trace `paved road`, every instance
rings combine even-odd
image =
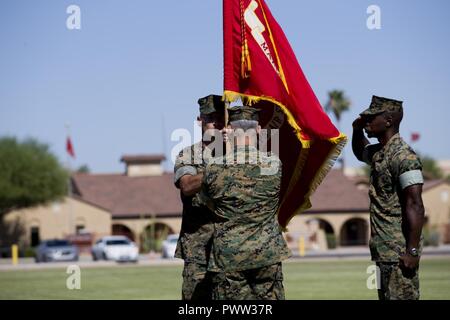
[[[71,264],[75,264],[82,268],[110,267],[147,266],[178,265],[183,265],[182,259],[162,259],[161,255],[155,254],[151,255],[140,255],[138,263],[119,263],[112,261],[93,261],[90,256],[80,256],[80,260],[76,262],[63,262],[35,263],[33,258],[23,258],[19,259],[19,264],[15,266],[11,264],[11,259],[0,259],[0,271],[17,270],[36,270],[43,269],[66,268]],[[348,260],[370,260],[370,253],[367,247],[352,247],[348,248],[340,248],[332,250],[322,251],[308,251],[304,257],[300,257],[295,251],[292,257],[286,262],[313,261],[325,261],[345,259]],[[423,259],[427,259],[437,257],[450,257],[450,244],[438,247],[428,247],[424,249],[423,255]]]
[[[370,257],[370,252],[368,246],[363,246],[361,247],[349,247],[339,248],[332,250],[325,250],[309,251],[304,257],[300,257],[298,253],[294,252],[293,257],[296,258],[306,259],[325,258],[342,258],[365,257]],[[443,245],[438,247],[428,247],[424,248],[422,255],[426,257],[431,256],[443,256],[450,255],[450,245]]]
[[[81,268],[112,267],[122,266],[123,267],[131,266],[172,265],[183,264],[182,259],[164,259],[159,255],[149,256],[151,255],[140,255],[138,263],[127,263],[123,262],[119,263],[114,261],[93,261],[91,257],[81,255],[79,261],[73,262],[58,262],[36,263],[33,258],[19,258],[19,264],[15,266],[11,264],[11,259],[0,259],[0,271],[13,270],[32,270],[43,269],[66,268],[70,265],[76,264]]]

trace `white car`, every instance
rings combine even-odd
[[[171,234],[173,235],[168,235],[168,237],[163,241],[162,248],[162,257],[165,258],[174,258],[176,249],[177,243],[179,236],[178,234]]]
[[[91,251],[92,257],[94,261],[103,259],[106,260],[112,260],[120,262],[130,261],[131,262],[137,262],[138,260],[139,252],[138,248],[134,242],[124,236],[107,236],[99,239],[92,247]]]

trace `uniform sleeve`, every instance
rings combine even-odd
[[[396,157],[396,161],[398,165],[398,175],[399,183],[402,189],[404,189],[412,185],[424,183],[422,172],[422,164],[418,156],[414,152],[410,151],[406,151],[401,153]]]
[[[212,211],[214,211],[215,207],[214,202],[213,202],[209,193],[209,183],[210,169],[209,171],[210,166],[207,166],[203,176],[202,185],[200,192],[198,193],[198,197],[201,203],[206,206]]]
[[[195,166],[191,165],[190,161],[192,157],[185,151],[190,151],[186,149],[183,149],[179,154],[176,159],[174,167],[174,183],[177,188],[179,188],[179,180],[185,175],[196,175],[197,173],[197,169]]]
[[[373,156],[375,153],[381,149],[381,144],[377,143],[379,144],[370,144],[366,145],[363,151],[363,162],[364,162],[369,165],[371,165]]]

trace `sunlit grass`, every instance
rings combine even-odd
[[[180,299],[182,265],[158,266],[124,266],[118,265],[117,267],[85,268],[81,270],[81,290],[70,290],[65,286],[68,275],[65,268],[46,270],[0,271],[0,299],[176,299]],[[286,299],[377,299],[376,290],[367,290],[366,283],[368,275],[366,271],[371,261],[329,260],[331,261],[295,261],[284,263],[283,267],[285,280]],[[424,259],[421,264],[420,274],[422,299],[450,299],[450,258]]]

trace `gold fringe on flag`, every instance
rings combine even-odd
[[[301,133],[302,131],[289,109],[285,106],[271,97],[263,96],[256,96],[248,95],[232,91],[224,90],[223,101],[232,102],[237,100],[240,98],[244,104],[249,106],[261,100],[270,102],[279,107],[284,113],[287,118],[288,122],[293,129],[295,134],[302,146],[299,157],[296,164],[296,167],[290,180],[287,191],[284,198],[280,203],[281,208],[287,196],[292,191],[298,180],[303,169],[311,147],[314,141],[304,139]],[[321,183],[333,166],[347,142],[347,136],[340,132],[337,137],[327,139],[333,146],[324,162],[318,171],[308,187],[308,193],[304,196],[305,201],[290,217],[285,225],[287,226],[292,218],[296,215],[310,208],[311,206],[310,197]],[[282,231],[288,231],[285,226]]]

